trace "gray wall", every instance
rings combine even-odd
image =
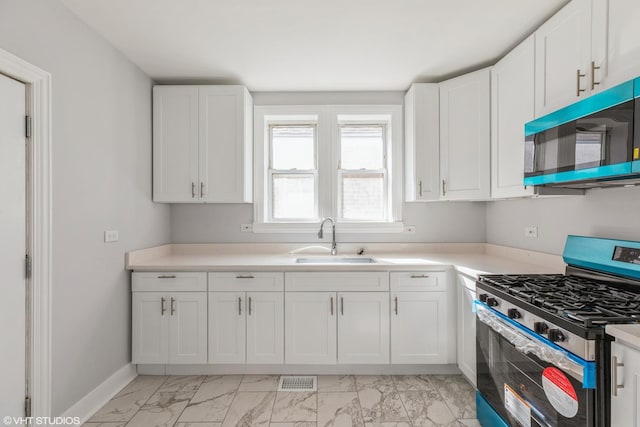
[[[546,198],[500,201],[487,203],[486,214],[486,242],[556,254],[561,254],[568,234],[585,235],[589,236],[633,240],[640,240],[640,188],[619,188],[617,189],[591,190],[584,196],[578,197]],[[524,228],[528,226],[537,226],[539,238],[535,239],[525,237]]]
[[[60,414],[130,361],[130,291],[128,275],[123,268],[125,251],[169,242],[169,207],[151,203],[151,80],[56,0],[0,0],[0,47],[52,73],[53,179],[53,238],[52,409],[53,415]],[[120,242],[103,244],[103,230],[116,229],[120,231]]]

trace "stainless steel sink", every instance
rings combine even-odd
[[[311,264],[363,264],[374,263],[376,262],[374,258],[362,257],[310,257],[308,258],[296,258],[296,263]]]

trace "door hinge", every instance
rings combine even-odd
[[[31,399],[30,397],[26,397],[25,400],[25,417],[29,418],[30,416],[31,418]]]
[[[25,116],[25,136],[26,138],[30,138],[32,133],[32,124],[31,117],[29,116]]]
[[[27,279],[31,278],[32,268],[32,260],[29,254],[25,255],[25,278]]]

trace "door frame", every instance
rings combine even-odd
[[[27,202],[30,207],[27,220],[28,246],[31,252],[32,266],[30,281],[31,336],[30,345],[30,370],[31,410],[32,416],[51,416],[51,333],[52,329],[51,314],[52,261],[51,146],[52,139],[51,124],[51,74],[0,48],[0,72],[26,84],[27,98],[26,103],[27,113],[31,118],[31,134],[27,162],[29,172]]]

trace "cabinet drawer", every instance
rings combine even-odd
[[[421,271],[414,271],[412,272],[394,272],[390,273],[391,289],[393,291],[447,291],[447,280],[448,274],[445,272]]]
[[[229,291],[233,292],[244,291],[283,291],[284,287],[284,273],[273,272],[275,273],[267,272],[258,273],[250,272],[241,272],[237,273],[227,272],[209,273],[209,291]]]
[[[187,292],[194,291],[207,291],[207,280],[206,273],[202,272],[134,272],[132,275],[132,292],[174,291]]]
[[[285,273],[286,291],[389,291],[389,274],[386,272],[324,272],[302,273],[293,272],[289,273]]]

